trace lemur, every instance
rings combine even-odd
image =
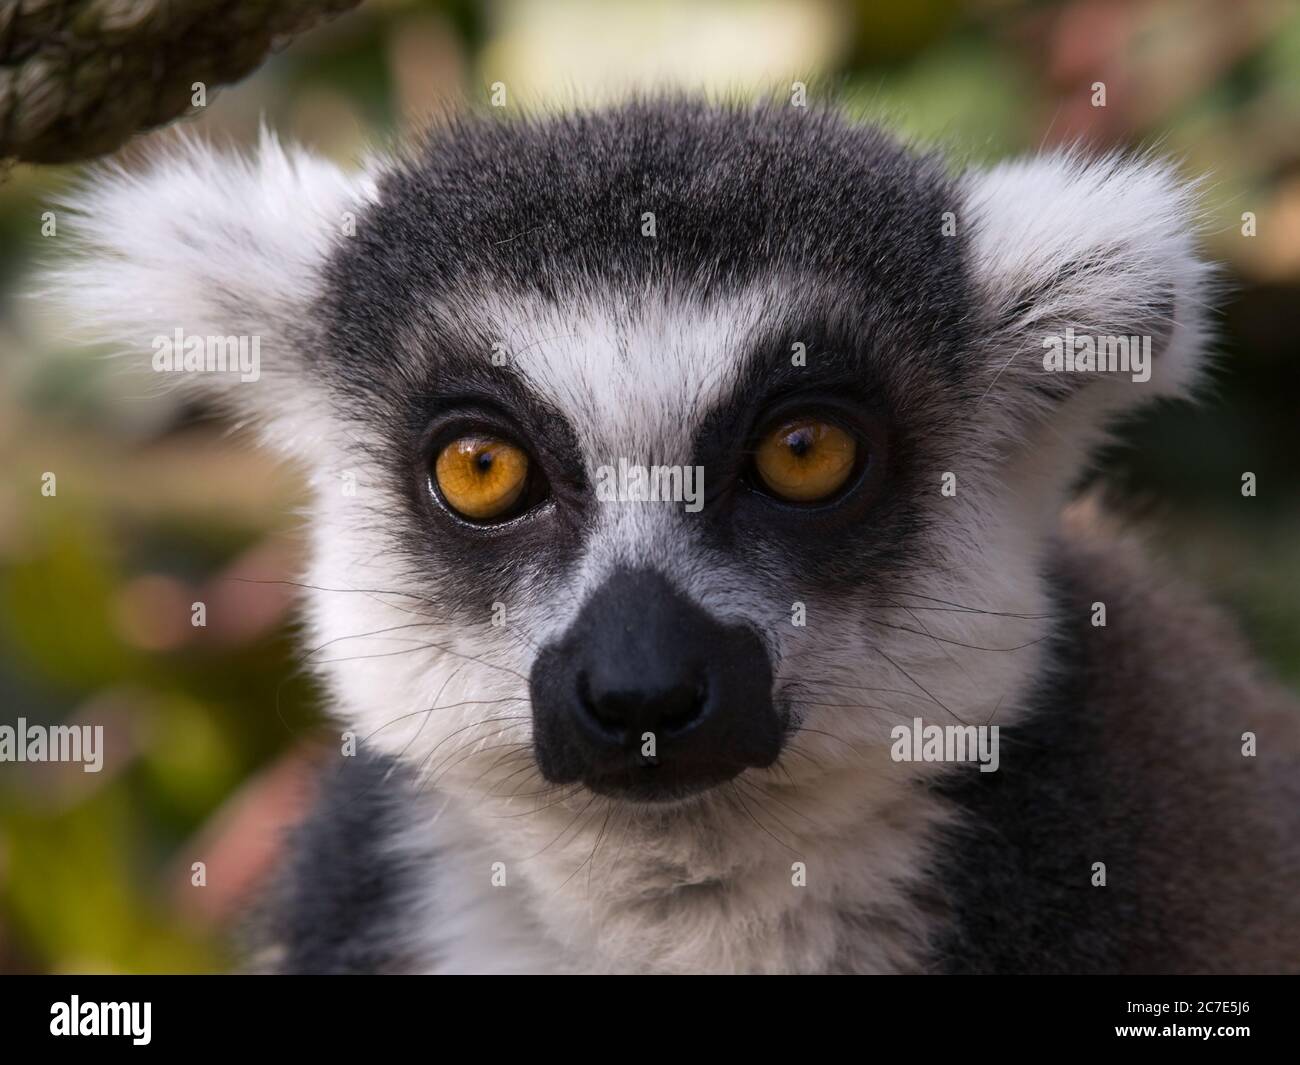
[[[283,972],[815,973],[1296,971],[1300,966],[1300,801],[1297,704],[1254,663],[1229,624],[1075,487],[1116,418],[1153,399],[1188,396],[1203,376],[1216,283],[1199,245],[1195,188],[1153,156],[1057,151],[967,171],[832,110],[663,97],[522,120],[467,114],[354,174],[267,135],[249,158],[183,140],[144,168],[101,170],[75,198],[79,246],[54,279],[71,312],[144,365],[201,390],[303,471],[312,491],[305,601],[308,660],[327,686],[344,741],[277,880],[260,967]],[[1151,357],[1144,374],[1049,362],[1053,337],[1140,337]],[[156,337],[259,337],[261,368],[241,375],[202,359],[159,365]],[[898,728],[997,735],[998,759],[908,757]],[[629,466],[660,475],[663,494],[600,490]],[[683,470],[699,483],[694,506],[681,492]]]

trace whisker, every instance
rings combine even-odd
[[[488,705],[514,701],[527,701],[522,697],[508,697],[503,699],[489,700],[470,700],[415,710],[398,716],[380,726],[363,738],[362,742],[366,742],[381,731],[402,720],[421,714],[428,714],[436,710],[450,709],[468,705]],[[525,719],[531,715],[516,714],[496,716],[469,723],[461,729],[455,730],[450,736],[479,724],[498,720]]]
[[[491,723],[495,718],[489,718],[472,722],[453,731],[435,744],[421,761],[417,771],[422,772],[432,759],[440,747],[459,734],[476,727]],[[514,720],[518,721],[527,720],[527,715],[502,715],[499,720]],[[464,746],[458,746],[452,751],[451,756],[464,749]],[[507,725],[506,728],[517,727],[517,725]],[[491,737],[485,736],[479,739],[486,739]],[[500,728],[498,734],[505,730]]]
[[[743,783],[748,787],[757,791],[763,796],[783,806],[797,816],[802,818],[815,828],[817,823],[806,814],[784,801],[778,796],[773,794],[770,790],[763,789],[756,781],[747,781],[742,777],[736,777],[737,783]],[[794,835],[799,835],[777,819],[779,823]]]
[[[502,780],[497,782],[485,793],[490,797],[494,795],[498,789],[519,775],[526,772],[530,769],[536,768],[534,763],[529,762],[519,769],[511,773]],[[516,792],[504,797],[508,800],[516,797],[517,787]],[[535,794],[546,794],[545,789],[541,792],[533,793]],[[518,786],[522,787],[523,783]]]
[[[579,784],[573,786],[566,792],[553,801],[543,806],[513,814],[498,814],[497,817],[509,819],[532,815],[560,804],[565,803],[583,791],[583,786]],[[548,787],[537,792],[520,795],[511,795],[507,799],[545,796],[551,794],[557,786],[548,784]]]
[[[923,631],[904,626],[882,621],[872,616],[872,623],[887,628],[929,638],[937,643],[951,645],[976,650],[994,652],[1008,652],[1020,650],[1042,642],[1050,637],[1044,636],[1009,647],[988,647],[966,643],[948,638],[936,636],[928,631]]]
[[[797,745],[792,743],[786,746],[782,754],[787,753],[798,755],[803,758],[812,763],[819,772],[824,771],[824,765]]]
[[[849,742],[833,734],[823,730],[815,729],[804,726],[797,726],[792,731],[814,734],[823,736],[834,740],[849,748],[854,754],[860,758],[862,757],[862,753]]]
[[[470,790],[476,787],[483,778],[503,763],[509,764],[510,760],[528,752],[529,757],[525,761],[523,768],[527,769],[532,765],[531,752],[531,742],[524,742],[508,745],[511,749],[493,761],[491,765],[484,769],[469,785]],[[494,748],[489,747],[482,750],[489,750]]]
[[[527,683],[530,679],[516,670],[487,660],[481,656],[468,655],[441,644],[430,642],[418,646],[395,651],[361,655],[322,660],[317,664],[324,665],[363,660],[393,657],[418,651],[435,648],[447,654],[507,673]]]
[[[959,611],[1009,617],[1020,619],[1050,619],[1055,615],[1049,614],[1035,614],[1019,612],[996,611],[980,607],[975,607],[907,590],[896,590],[892,594],[908,596],[942,604],[946,607],[955,609]],[[915,609],[934,609],[925,607],[919,607]]]
[[[599,796],[593,792],[587,803],[561,832],[540,850],[521,860],[521,862],[532,860],[544,853],[568,832],[587,811]]]
[[[732,792],[738,800],[743,811],[757,827],[790,853],[798,856],[799,852],[779,838],[763,825],[757,819],[749,809],[739,789],[735,787],[735,781],[728,782]]]
[[[436,788],[437,783],[443,779],[451,769],[478,754],[488,751],[510,747],[523,750],[528,744],[515,741],[500,744],[480,745],[482,741],[492,737],[485,736],[457,747],[435,767],[431,767],[424,776],[424,781],[417,793],[418,794],[431,784]],[[509,728],[518,726],[505,726]]]
[[[887,654],[873,645],[869,645],[874,652],[878,654],[897,669],[919,689],[927,695],[934,703],[942,708],[961,724],[968,724],[930,692]]]

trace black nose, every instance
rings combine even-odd
[[[772,704],[772,670],[761,641],[751,627],[719,621],[680,592],[662,576],[649,570],[620,570],[611,575],[583,607],[568,633],[540,653],[530,676],[536,753],[543,775],[555,782],[582,781],[595,790],[663,800],[730,779],[746,767],[771,764],[779,753],[784,728]]]
[[[594,677],[585,671],[577,675],[578,712],[588,717],[590,725],[619,741],[626,735],[678,735],[704,717],[707,700],[707,683],[703,670],[691,670],[682,658],[671,659],[665,671],[656,678],[647,678],[640,683],[624,675],[620,668],[593,668]]]

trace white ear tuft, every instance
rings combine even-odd
[[[64,197],[72,252],[45,274],[40,297],[52,301],[79,335],[114,345],[118,353],[146,370],[155,364],[161,337],[259,338],[260,370],[256,381],[234,372],[160,373],[170,383],[191,383],[219,393],[239,411],[266,420],[298,390],[304,345],[311,342],[309,311],[318,295],[322,267],[335,241],[346,238],[348,212],[356,212],[374,195],[371,184],[305,152],[284,148],[265,130],[252,158],[216,152],[208,145],[185,137],[157,153],[141,173],[114,164],[93,171],[88,181]]]
[[[1001,339],[1001,352],[992,352],[991,380],[1028,384],[1038,400],[1069,395],[1086,380],[1111,379],[1102,411],[1124,409],[1152,397],[1184,394],[1194,385],[1203,363],[1209,335],[1206,301],[1210,294],[1212,270],[1197,251],[1195,187],[1179,179],[1170,165],[1159,161],[1118,156],[1089,159],[1073,151],[1009,163],[965,177],[974,277]],[[1144,335],[1151,337],[1153,354],[1150,380],[1136,384],[1128,374],[1046,374],[1043,363],[1044,339],[1067,331],[1095,336]]]

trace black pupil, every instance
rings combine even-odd
[[[481,474],[486,474],[490,469],[494,460],[493,451],[486,449],[476,455],[474,461],[477,468]]]
[[[786,442],[789,449],[796,457],[802,458],[812,447],[814,442],[812,433],[807,429],[799,429],[790,433],[786,438]]]

